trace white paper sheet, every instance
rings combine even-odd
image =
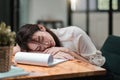
[[[18,63],[28,64],[35,65],[48,66],[52,66],[59,63],[66,61],[66,59],[53,59],[53,56],[49,54],[39,53],[25,52],[17,52],[15,55],[14,60]]]

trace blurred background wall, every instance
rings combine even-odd
[[[17,32],[22,25],[29,23],[37,23],[38,20],[59,20],[63,22],[63,27],[70,26],[77,26],[81,28],[85,31],[87,32],[87,33],[91,38],[94,43],[98,49],[100,49],[108,35],[115,35],[120,36],[120,0],[0,0],[0,9],[3,11],[0,11],[0,21],[4,21],[11,25],[13,30],[14,30]],[[110,3],[112,3],[112,11],[110,7],[111,6]],[[3,3],[7,5],[6,6],[4,5],[3,4]],[[111,30],[112,28],[112,32]]]

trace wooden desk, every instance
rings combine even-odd
[[[39,66],[25,65],[19,64],[16,66],[23,68],[27,71],[31,73],[30,74],[26,76],[24,76],[12,78],[6,79],[9,80],[55,80],[55,79],[57,80],[66,78],[81,77],[95,76],[100,75],[104,75],[106,74],[106,70],[104,69],[90,64],[82,61],[72,60],[74,61],[67,61],[56,65],[51,67],[43,67]]]

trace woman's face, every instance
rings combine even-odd
[[[34,33],[32,37],[32,40],[28,42],[28,46],[31,51],[37,51],[41,52],[48,48],[53,47],[55,46],[55,42],[52,36],[46,31],[38,31]]]

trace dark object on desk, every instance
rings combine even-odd
[[[79,77],[75,78],[63,79],[59,79],[62,80],[112,80],[110,79],[109,79],[104,76],[91,76],[87,77]]]
[[[64,21],[58,20],[39,20],[38,19],[37,24],[41,24],[44,25],[44,26],[49,28],[50,27],[54,29],[59,28],[60,28],[64,27],[63,22]]]
[[[109,77],[111,77],[113,78],[109,80],[120,80],[120,37],[118,36],[116,36],[110,35],[106,40],[104,43],[104,44],[101,49],[101,50],[103,54],[104,57],[105,55],[106,61],[106,63],[102,66],[107,69]]]

